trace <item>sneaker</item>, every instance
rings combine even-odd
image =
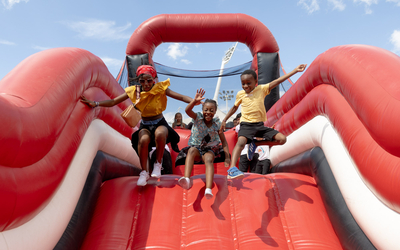
[[[156,162],[153,166],[153,170],[151,176],[151,177],[160,178],[161,176],[162,165],[161,163]]]
[[[147,183],[148,178],[149,180],[149,173],[147,171],[143,170],[140,174],[140,176],[137,182],[137,186],[145,186]]]
[[[239,179],[244,177],[244,173],[240,171],[237,167],[233,167],[229,169],[228,168],[228,173],[227,178],[230,179]]]
[[[205,193],[206,200],[207,199],[211,199],[213,197],[212,190],[210,188],[206,188]]]
[[[252,160],[257,147],[255,143],[255,142],[254,138],[250,144],[249,144],[248,148],[247,157],[250,162]]]
[[[190,178],[186,177],[182,177],[178,180],[178,184],[184,189],[189,189],[190,187]]]

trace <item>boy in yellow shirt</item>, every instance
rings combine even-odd
[[[228,171],[227,179],[243,178],[244,174],[235,166],[245,145],[251,143],[249,146],[248,157],[250,161],[257,146],[263,145],[267,145],[271,146],[276,145],[281,145],[286,143],[286,136],[271,128],[264,126],[264,122],[267,120],[264,102],[265,96],[269,94],[271,90],[298,72],[303,72],[307,65],[302,63],[289,73],[274,80],[267,84],[258,85],[257,75],[254,70],[245,70],[241,75],[241,81],[243,90],[239,91],[236,96],[236,100],[234,105],[229,111],[222,122],[221,129],[223,131],[226,125],[226,121],[235,113],[240,105],[242,105],[240,123],[240,129],[238,135],[238,141],[233,150],[231,158],[231,165]],[[261,141],[252,140],[254,137],[260,137],[265,139]]]

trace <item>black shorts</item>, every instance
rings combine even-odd
[[[141,122],[138,130],[132,134],[132,136],[131,140],[132,146],[138,154],[139,156],[138,147],[137,149],[138,143],[138,137],[139,133],[142,129],[146,129],[150,131],[151,137],[151,139],[149,145],[149,150],[150,152],[151,148],[156,146],[155,143],[155,138],[154,134],[156,130],[159,126],[165,126],[168,130],[168,136],[166,142],[166,144],[171,143],[171,146],[173,150],[179,152],[179,150],[177,146],[177,144],[180,140],[179,136],[174,129],[171,128],[165,119],[166,118],[162,118],[156,125],[145,125]]]
[[[247,143],[250,143],[253,139],[255,137],[259,137],[265,139],[263,140],[273,141],[273,137],[280,132],[269,127],[265,127],[263,122],[251,123],[245,122],[241,122],[240,124],[240,128],[238,133],[238,137],[243,136],[247,138]]]

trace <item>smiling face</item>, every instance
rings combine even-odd
[[[257,80],[252,76],[254,75],[248,74],[243,74],[241,77],[241,81],[243,90],[248,94],[255,88],[257,84]]]
[[[177,113],[175,116],[175,122],[179,124],[182,122],[182,114],[181,113]]]
[[[154,84],[154,80],[152,76],[151,75],[143,74],[139,79],[139,83],[140,83],[142,87],[142,91],[144,91],[146,92],[151,90]]]
[[[207,123],[211,122],[216,112],[216,107],[214,103],[210,102],[205,102],[202,109],[203,113],[204,121]]]

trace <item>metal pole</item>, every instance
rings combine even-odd
[[[222,61],[221,67],[218,79],[215,92],[213,100],[215,100],[218,104],[218,95],[222,79],[221,75],[223,74],[224,67],[225,63],[226,62]]]
[[[218,79],[214,96],[213,100],[215,100],[218,104],[218,95],[222,79],[221,75],[222,76],[225,64],[228,63],[232,56],[235,50],[238,43],[237,41],[236,44],[230,48],[229,48],[224,57],[222,61],[221,67]]]

